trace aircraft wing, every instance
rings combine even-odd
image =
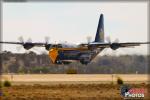
[[[0,41],[0,44],[12,44],[21,45],[25,48],[24,49],[28,50],[32,48],[33,47],[45,47],[46,50],[50,50],[48,49],[54,44],[42,43],[38,42],[40,43],[37,42],[4,42]]]
[[[7,44],[20,44],[20,45],[24,43],[18,42],[1,42],[0,40],[1,45],[2,43]]]
[[[102,43],[98,42],[95,42],[87,44],[82,44],[80,45],[89,46],[93,46],[99,48],[110,48],[114,50],[115,50],[121,47],[129,47],[140,46],[142,44],[150,44],[150,42],[132,42],[118,43]]]
[[[32,42],[4,42],[0,41],[0,44],[17,44],[15,45],[19,44],[18,45],[30,44],[36,46],[43,46],[47,44],[45,43],[40,43],[36,42],[38,43],[34,42],[36,43]]]

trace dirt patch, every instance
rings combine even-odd
[[[15,85],[11,87],[3,87],[2,90],[3,90],[2,100],[108,100],[112,99],[117,100],[123,99],[123,98],[120,94],[120,87],[119,85],[107,84],[67,84],[47,85],[42,85],[36,84],[34,85]],[[150,88],[150,85],[142,84],[133,84],[135,85],[130,85],[131,87],[136,88],[144,88],[144,90],[148,90],[146,89]],[[145,92],[145,98],[148,98],[148,92]]]

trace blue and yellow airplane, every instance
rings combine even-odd
[[[98,54],[106,48],[110,48],[114,50],[118,49],[119,48],[129,47],[138,46],[141,44],[150,44],[150,42],[130,42],[120,43],[116,42],[112,43],[110,42],[106,43],[104,40],[104,21],[103,14],[101,14],[99,20],[99,21],[95,38],[96,39],[92,42],[80,44],[74,47],[66,44],[52,44],[45,42],[46,43],[29,42],[4,42],[0,41],[0,43],[11,44],[16,44],[21,45],[25,48],[24,49],[28,50],[35,46],[40,47],[45,47],[45,49],[49,51],[49,56],[52,63],[57,64],[67,64],[72,62],[73,61],[78,61],[82,63],[83,64],[87,64],[91,62]]]

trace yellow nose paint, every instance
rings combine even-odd
[[[54,48],[53,48],[49,50],[49,56],[53,64],[54,62],[55,64],[58,54],[58,49]]]

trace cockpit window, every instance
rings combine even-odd
[[[76,48],[77,46],[73,44],[62,44],[62,47],[67,48]]]
[[[56,44],[51,46],[53,47],[51,48],[76,48],[77,46],[76,45],[68,44]]]
[[[62,45],[60,44],[57,45],[58,48],[62,48]]]

